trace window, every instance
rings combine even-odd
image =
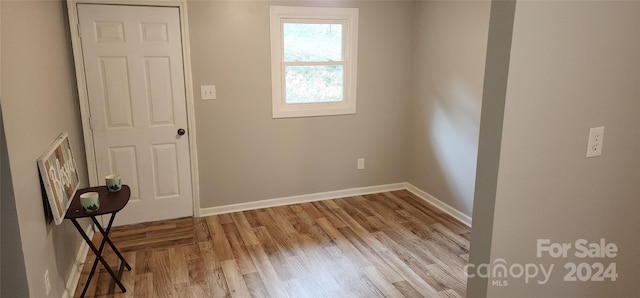
[[[306,7],[271,6],[271,50],[272,84],[273,118],[355,114],[356,110],[356,89],[358,8],[328,8]]]

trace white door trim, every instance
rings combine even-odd
[[[87,92],[81,41],[78,28],[78,21],[77,4],[111,4],[135,6],[152,6],[175,7],[179,9],[182,41],[184,76],[188,133],[191,167],[193,213],[195,217],[200,217],[199,181],[198,168],[195,114],[193,88],[190,55],[190,48],[186,0],[154,0],[150,1],[142,0],[67,0],[67,6],[73,53],[75,64],[79,100],[89,180],[90,186],[96,186],[103,183],[97,175],[97,169],[90,116],[88,93]]]

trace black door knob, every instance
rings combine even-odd
[[[186,133],[185,129],[180,128],[180,129],[177,130],[177,134],[181,136],[185,134]]]

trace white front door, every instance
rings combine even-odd
[[[173,7],[155,7],[77,4],[78,14],[92,129],[98,179],[110,174],[121,174],[122,183],[130,186],[132,194],[129,204],[116,216],[116,225],[120,225],[192,216],[193,208],[188,131],[182,136],[177,130],[187,128],[185,89],[179,11]]]

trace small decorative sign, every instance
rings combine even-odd
[[[51,146],[38,160],[38,165],[48,200],[56,225],[61,224],[64,218],[66,212],[79,186],[79,179],[74,158],[71,149],[67,133],[63,132],[54,142]]]

